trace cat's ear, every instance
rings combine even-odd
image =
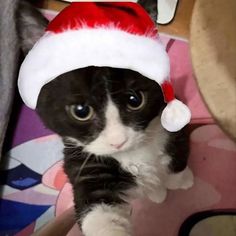
[[[157,9],[158,0],[138,0],[137,2],[147,11],[155,23],[157,23],[158,10]]]
[[[22,51],[26,54],[30,50],[37,41],[43,34],[48,23],[48,20],[35,8],[29,3],[23,0],[19,1],[19,6],[16,13],[17,19],[17,29],[19,36],[21,44]]]

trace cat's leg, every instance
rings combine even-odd
[[[194,183],[194,179],[193,174],[189,167],[186,167],[184,170],[178,173],[170,173],[167,177],[166,184],[165,184],[168,189],[173,189],[171,190],[180,189],[188,189],[192,187]]]
[[[126,205],[118,205],[114,206],[105,204],[99,204],[92,207],[87,213],[83,215],[80,221],[82,231],[85,236],[131,236],[130,210],[130,208]]]
[[[102,159],[95,156],[90,156],[86,153],[77,154],[76,158],[70,155],[71,149],[65,149],[65,157],[64,168],[73,187],[74,201],[77,221],[81,228],[84,236],[130,236],[131,223],[130,222],[130,208],[128,203],[129,199],[129,192],[136,188],[136,179],[131,173],[123,169],[118,161],[113,158],[107,157]]]
[[[194,180],[192,171],[191,171],[187,165],[187,163],[189,155],[189,137],[184,130],[175,133],[171,133],[169,137],[168,143],[167,143],[165,152],[169,157],[170,162],[168,164],[166,174],[167,172],[167,175],[165,179],[165,184],[168,189],[187,189],[193,186]]]

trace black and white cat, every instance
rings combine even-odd
[[[64,169],[73,187],[75,207],[78,222],[85,236],[126,236],[131,235],[130,213],[129,202],[131,198],[146,197],[154,202],[159,203],[164,202],[168,189],[187,189],[193,185],[193,176],[187,165],[187,161],[189,150],[188,139],[183,130],[172,134],[161,127],[159,115],[165,105],[163,96],[160,86],[155,82],[132,70],[103,67],[87,67],[82,69],[78,69],[61,75],[43,87],[38,98],[37,111],[47,127],[59,134],[63,139],[65,147],[64,152],[65,156]]]
[[[167,189],[188,188],[193,184],[193,177],[191,171],[186,167],[189,149],[188,139],[183,130],[175,133],[166,132],[160,123],[160,115],[165,104],[161,89],[158,84],[136,72],[130,70],[105,67],[88,67],[63,74],[44,86],[40,94],[37,105],[37,111],[46,125],[62,137],[65,145],[64,151],[65,155],[64,169],[69,178],[74,190],[74,198],[77,220],[80,225],[85,236],[126,236],[131,235],[130,212],[129,201],[134,198],[141,197],[146,197],[157,203],[164,201]],[[34,43],[42,34],[47,22],[36,10],[24,1],[14,0],[14,9],[18,9],[18,37],[22,45],[21,48],[27,53]],[[151,0],[139,1],[156,20],[156,1]]]

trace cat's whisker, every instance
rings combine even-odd
[[[88,161],[88,160],[91,156],[91,154],[90,154],[88,155],[87,155],[79,170],[79,172],[77,176],[76,177],[77,180],[79,180],[79,176],[80,177],[83,170]]]
[[[71,149],[70,148],[72,149],[73,148],[79,147],[75,144],[74,144],[67,142],[69,143],[63,142],[66,149],[67,148]]]

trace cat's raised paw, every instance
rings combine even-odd
[[[154,189],[156,190],[148,193],[148,197],[151,201],[156,203],[160,203],[164,202],[164,201],[166,198],[167,194],[167,190],[164,188],[156,188],[158,189]]]
[[[187,168],[183,176],[183,181],[181,186],[179,187],[182,189],[188,189],[192,187],[194,183],[194,177],[192,171],[188,168]]]
[[[166,187],[169,189],[173,190],[178,189],[184,189],[184,190],[188,189],[192,187],[194,183],[194,177],[192,172],[188,166],[184,171],[180,172],[181,173],[173,174],[169,175],[169,177],[166,183]]]

